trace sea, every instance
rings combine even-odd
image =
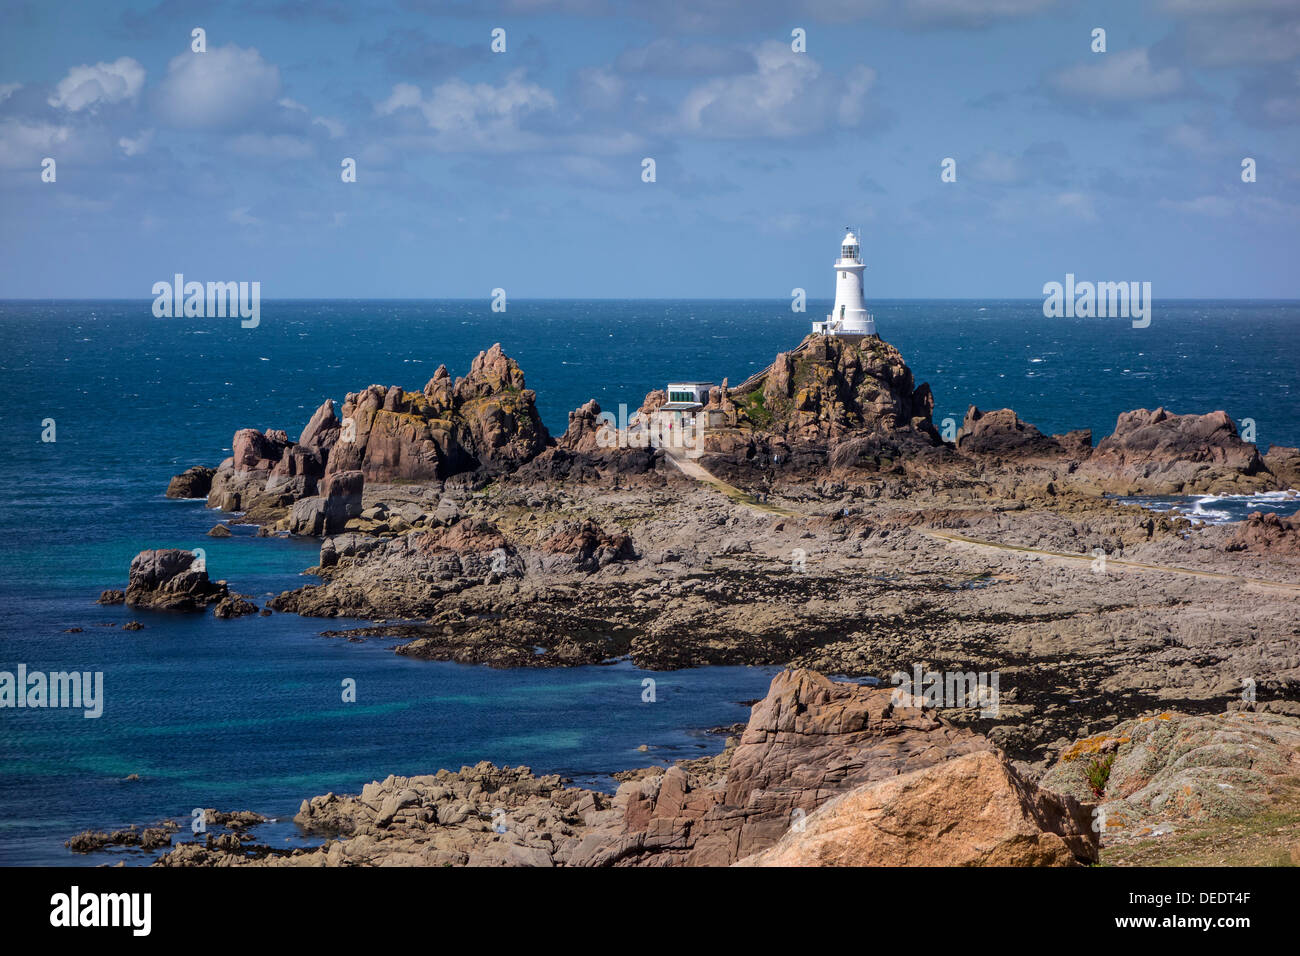
[[[318,542],[254,536],[247,527],[222,540],[205,535],[220,517],[201,502],[168,500],[163,494],[170,476],[194,464],[218,465],[240,427],[283,428],[294,438],[318,404],[375,383],[420,389],[440,364],[463,376],[475,355],[498,341],[521,365],[549,430],[562,433],[570,410],[593,398],[614,414],[670,380],[740,381],[798,342],[831,303],[810,300],[807,313],[793,313],[787,300],[510,301],[504,314],[486,301],[263,301],[259,326],[245,329],[238,319],[154,318],[150,301],[0,301],[0,378],[6,398],[0,433],[10,463],[0,484],[0,671],[102,673],[102,716],[71,710],[0,708],[0,864],[99,864],[105,857],[73,855],[63,843],[77,831],[190,820],[194,808],[252,809],[275,820],[261,835],[283,845],[310,843],[290,822],[302,799],[329,791],[356,792],[367,781],[488,761],[568,776],[583,785],[612,790],[614,771],[717,752],[725,737],[714,729],[744,721],[776,670],[763,667],[723,667],[647,673],[624,660],[583,668],[505,670],[406,659],[392,653],[392,638],[353,642],[320,634],[347,623],[279,614],[222,621],[206,616],[142,612],[94,604],[102,588],[125,586],[130,558],[147,547],[204,548],[210,574],[259,597],[311,582],[301,571],[317,562]],[[1121,411],[1162,406],[1179,413],[1223,409],[1262,446],[1300,444],[1300,302],[1176,301],[1157,303],[1149,328],[1134,329],[1126,319],[1045,319],[1040,300],[873,302],[878,329],[935,393],[935,422],[960,424],[968,406],[1012,409],[1047,433],[1090,427],[1096,440],[1111,432]],[[1200,520],[1238,520],[1252,510],[1295,511],[1290,498],[1202,498],[1153,502],[1201,511]],[[149,863],[147,854],[127,851],[113,859]],[[347,681],[355,682],[356,702],[343,701]]]

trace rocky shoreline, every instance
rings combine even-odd
[[[917,384],[899,352],[876,337],[855,342],[812,336],[739,390],[715,387],[703,412],[711,423],[701,446],[684,451],[640,443],[667,396],[651,391],[626,433],[612,430],[594,400],[574,411],[559,439],[546,432],[518,365],[496,346],[476,357],[468,375],[453,381],[443,366],[419,392],[375,385],[319,407],[295,443],[282,431],[238,430],[229,457],[215,468],[198,465],[171,479],[168,495],[199,498],[264,532],[320,537],[318,583],[279,595],[259,611],[383,621],[324,633],[396,638],[400,655],[503,667],[585,666],[624,657],[649,670],[749,662],[882,680],[914,669],[999,674],[1001,703],[995,716],[970,707],[945,713],[945,725],[975,733],[1033,775],[1045,772],[1077,741],[1157,710],[1203,717],[1243,709],[1294,723],[1300,714],[1300,519],[1261,513],[1235,525],[1199,525],[1182,515],[1117,503],[1113,495],[1255,494],[1300,487],[1300,451],[1276,447],[1261,455],[1223,412],[1178,416],[1162,409],[1127,412],[1094,448],[1088,431],[1046,436],[1011,410],[969,410],[954,441],[944,441],[933,422],[929,387]],[[132,606],[249,613],[260,610],[173,551],[138,555],[123,599]],[[709,481],[696,481],[682,461],[704,468]]]
[[[1097,864],[1105,847],[1125,847],[1297,806],[1300,728],[1294,718],[1239,710],[1203,716],[1154,711],[1075,743],[1047,769],[1012,761],[993,742],[894,690],[833,681],[806,669],[780,672],[739,733],[715,756],[621,773],[615,794],[573,787],[561,777],[484,763],[454,771],[370,782],[356,795],[325,794],[304,800],[293,820],[302,832],[322,838],[320,846],[286,849],[260,842],[257,829],[268,820],[255,813],[205,811],[210,833],[174,843],[175,821],[110,834],[86,832],[68,841],[74,852],[93,852],[111,845],[165,850],[153,864],[167,867],[424,865],[428,866],[652,866],[959,865],[1070,866]],[[1300,833],[1292,833],[1294,861],[1300,862]]]

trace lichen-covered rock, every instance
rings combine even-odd
[[[479,468],[509,472],[543,451],[551,439],[535,408],[535,394],[524,387],[524,376],[517,363],[496,345],[474,358],[469,374],[453,383],[442,365],[421,392],[406,392],[397,386],[374,386],[346,397],[342,411],[343,421],[352,427],[331,447],[325,472],[359,470],[368,481],[383,482],[439,479]]]
[[[854,341],[831,336],[811,335],[794,352],[779,354],[763,382],[760,414],[753,403],[736,402],[747,409],[750,418],[759,427],[803,442],[840,438],[858,431],[880,434],[908,433],[926,444],[939,444],[931,419],[933,402],[928,386],[917,387],[910,369],[897,349],[875,336]]]
[[[1192,715],[1175,712],[1150,714],[1123,722],[1108,731],[1079,741],[1066,750],[1039,782],[1042,787],[1100,804],[1097,819],[1103,842],[1122,842],[1146,835],[1158,826],[1176,830],[1214,819],[1240,818],[1269,807],[1280,784],[1300,773],[1300,722],[1293,716],[1242,710],[1218,714]]]

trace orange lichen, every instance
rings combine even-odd
[[[1116,737],[1103,733],[1080,740],[1063,752],[1062,759],[1066,761],[1073,761],[1085,756],[1093,755],[1099,753],[1102,747],[1110,741],[1114,741],[1117,746],[1128,742],[1132,739],[1127,735]]]

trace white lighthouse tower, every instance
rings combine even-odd
[[[826,317],[826,321],[812,323],[812,331],[819,334],[863,337],[877,334],[873,316],[866,310],[863,294],[863,273],[865,266],[861,259],[859,238],[849,229],[842,242],[840,256],[834,265],[837,274],[835,299],[832,313]]]

